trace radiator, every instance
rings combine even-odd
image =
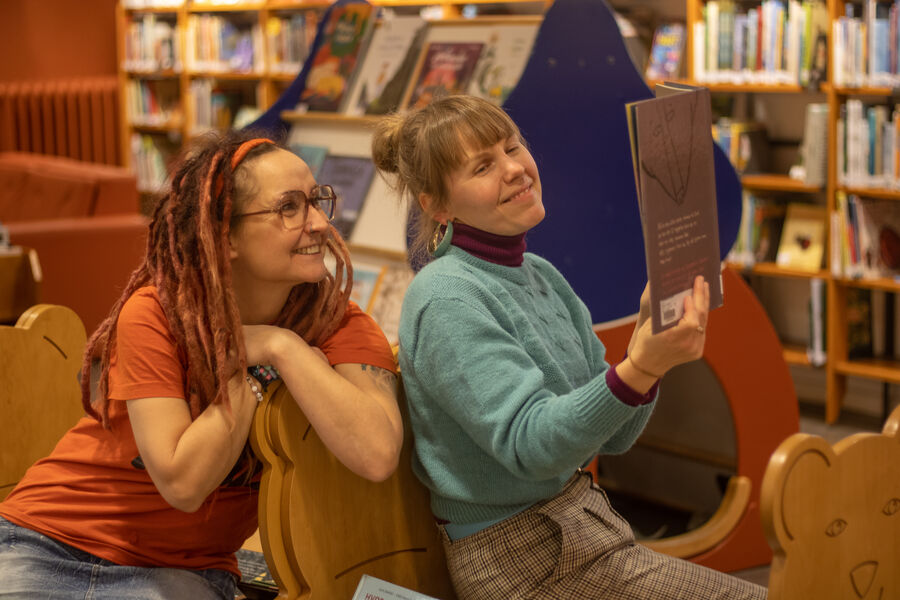
[[[115,165],[122,164],[118,142],[120,117],[118,82],[115,76],[57,81],[23,82],[0,82],[0,151],[21,151],[63,156],[85,161]]]

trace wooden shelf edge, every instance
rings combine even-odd
[[[345,123],[349,125],[372,125],[380,120],[383,117],[370,115],[358,116],[353,116],[340,113],[321,112],[311,111],[307,112],[299,111],[282,111],[280,115],[282,119],[289,122],[312,121],[339,122]]]
[[[809,360],[806,347],[795,344],[783,344],[783,355],[786,363],[790,365],[809,366],[813,366]]]
[[[897,279],[885,278],[860,278],[832,277],[837,284],[847,287],[880,290],[895,292],[900,291],[900,283]]]
[[[782,267],[775,263],[763,262],[748,266],[737,263],[727,262],[726,266],[744,273],[749,273],[768,276],[789,278],[812,279],[827,279],[831,277],[827,270],[822,269],[815,271],[807,271]]]
[[[835,369],[839,374],[847,376],[855,376],[884,381],[895,384],[900,384],[900,360],[882,359],[856,359],[836,361],[835,365]]]
[[[900,190],[885,188],[870,188],[860,187],[838,186],[838,190],[846,193],[864,197],[894,200],[900,200]]]
[[[780,174],[747,174],[741,176],[741,183],[743,187],[751,189],[789,192],[812,193],[817,193],[823,190],[822,186],[809,185],[802,181],[791,178],[789,176]]]

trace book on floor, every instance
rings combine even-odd
[[[655,334],[676,325],[683,315],[685,297],[692,294],[694,278],[701,274],[710,286],[710,310],[723,304],[714,162],[709,89],[665,82],[656,86],[656,97],[626,104],[626,109],[638,203],[643,232],[650,292],[652,329]]]

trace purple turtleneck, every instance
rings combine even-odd
[[[487,232],[461,223],[454,222],[452,236],[450,243],[481,259],[500,265],[514,267],[521,266],[526,248],[525,233],[511,236],[505,236]]]

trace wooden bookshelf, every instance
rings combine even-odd
[[[813,273],[785,269],[773,263],[762,263],[747,267],[740,265],[727,265],[745,274],[767,277],[803,279],[819,278],[826,282],[826,328],[827,332],[826,389],[826,419],[830,424],[838,420],[847,386],[847,377],[862,377],[900,385],[900,361],[884,359],[848,359],[846,292],[854,288],[900,293],[900,281],[891,278],[857,279],[837,275],[841,267],[831,265],[831,247],[840,241],[831,238],[830,226],[826,231],[827,243],[824,269]],[[827,181],[823,187],[809,186],[782,175],[765,174],[745,175],[741,179],[744,188],[752,191],[823,196],[829,224],[838,210],[837,199],[838,192],[869,198],[900,201],[900,190],[844,186],[838,184],[838,162],[837,133],[842,104],[849,98],[858,98],[868,102],[894,103],[898,92],[890,87],[833,85],[835,70],[833,62],[831,24],[844,15],[850,0],[824,0],[828,18],[828,71],[826,79],[815,92],[828,106]],[[754,83],[701,83],[713,92],[725,94],[774,94],[806,95],[814,92],[799,85],[762,85]],[[685,0],[688,37],[686,48],[687,80],[694,81],[694,51],[706,51],[701,41],[693,39],[695,23],[702,22],[705,0]],[[805,349],[786,344],[784,349],[786,363],[798,365],[809,365]],[[755,2],[743,5],[743,12],[760,3]]]

